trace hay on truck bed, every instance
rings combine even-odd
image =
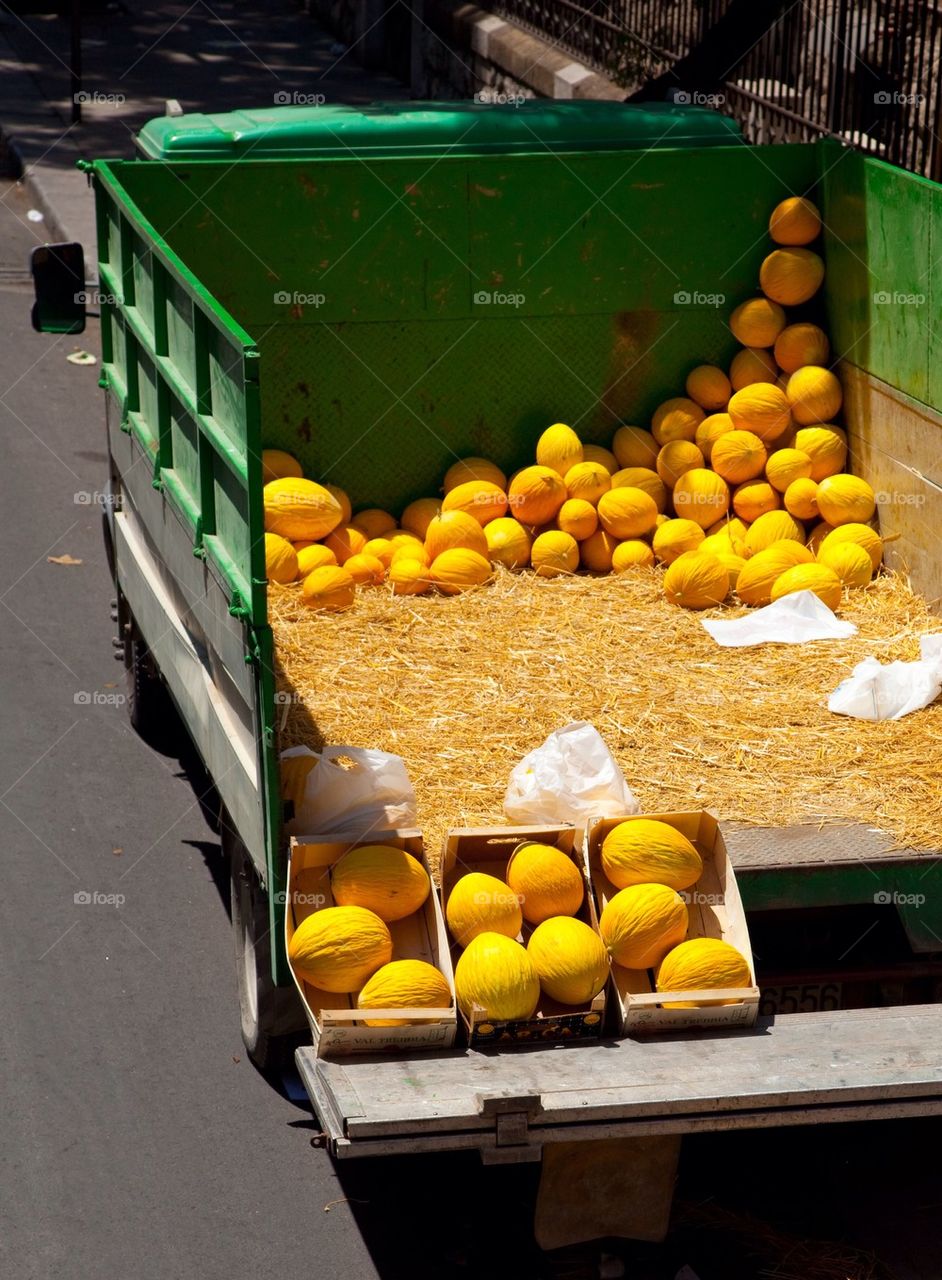
[[[298,586],[269,589],[269,606],[277,653],[279,689],[301,696],[288,704],[279,747],[329,743],[378,748],[403,756],[414,785],[430,858],[436,864],[447,827],[505,823],[502,802],[511,768],[552,731],[577,718],[593,723],[608,743],[645,811],[707,809],[726,822],[759,825],[866,823],[886,833],[888,846],[942,850],[942,809],[938,773],[942,744],[942,702],[899,721],[864,722],[828,712],[827,697],[858,661],[871,654],[883,661],[918,659],[920,636],[942,626],[903,574],[881,573],[868,588],[847,593],[840,615],[856,623],[860,632],[850,640],[721,649],[700,625],[701,615],[671,605],[662,597],[659,571],[549,579],[500,570],[491,584],[459,596],[393,597],[390,586],[358,590],[355,607],[341,615],[313,612],[302,603]],[[734,618],[747,610],[725,608],[712,613]]]

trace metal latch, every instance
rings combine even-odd
[[[542,1101],[540,1095],[478,1095],[478,1107],[480,1116],[495,1117],[495,1147],[481,1150],[483,1163],[513,1163],[541,1160],[542,1143],[531,1141],[529,1125],[542,1111]]]

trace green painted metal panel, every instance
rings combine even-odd
[[[294,156],[367,155],[373,157],[408,154],[432,157],[491,151],[519,153],[653,146],[707,146],[740,135],[739,125],[729,117],[705,109],[668,104],[629,105],[617,102],[528,100],[518,106],[467,102],[377,103],[363,108],[343,105],[282,106],[209,115],[197,114],[153,119],[138,134],[138,147],[148,158],[164,160]]]

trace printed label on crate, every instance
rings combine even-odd
[[[489,1044],[516,1043],[577,1040],[601,1036],[602,1016],[599,1012],[591,1012],[511,1022],[492,1022],[482,1021],[474,1024],[471,1034],[471,1043],[476,1047],[483,1047]]]

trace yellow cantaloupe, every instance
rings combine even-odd
[[[674,397],[662,403],[654,412],[651,424],[651,434],[661,447],[672,441],[680,440],[693,441],[697,427],[705,416],[704,410],[694,401],[686,397]]]
[[[576,432],[566,424],[557,423],[544,430],[537,443],[535,454],[537,464],[555,471],[563,478],[572,467],[583,461],[583,446]]]
[[[736,307],[731,315],[729,325],[732,334],[742,346],[756,348],[771,348],[779,335],[786,325],[786,315],[781,306],[766,297],[756,297],[747,300]]]
[[[441,499],[429,497],[418,499],[408,505],[403,511],[400,523],[402,528],[408,532],[415,534],[419,539],[424,541],[431,520],[440,514],[442,507]]]
[[[863,588],[869,584],[874,572],[870,555],[865,548],[856,543],[844,541],[819,550],[817,558],[819,562],[832,569],[845,587]]]
[[[673,519],[667,521],[655,530],[652,541],[653,552],[658,559],[668,565],[685,553],[697,550],[705,539],[704,529],[699,523],[690,519]]]
[[[265,552],[266,574],[269,581],[284,585],[295,581],[299,574],[298,554],[288,540],[274,533],[265,533]]]
[[[445,918],[450,932],[460,946],[465,947],[478,935],[485,932],[493,932],[515,939],[522,928],[523,916],[519,898],[508,884],[494,876],[479,872],[468,872],[454,883],[445,903]]]
[[[694,443],[701,453],[705,463],[710,463],[713,448],[717,440],[735,429],[728,413],[722,412],[709,415],[698,426]]]
[[[557,515],[556,523],[559,530],[579,542],[583,541],[595,533],[598,527],[598,515],[595,506],[588,501],[580,498],[572,498],[565,501]]]
[[[613,554],[620,540],[601,528],[579,544],[581,566],[592,573],[607,573],[612,569]]]
[[[665,571],[663,582],[664,595],[669,602],[692,610],[700,610],[713,607],[723,602],[729,593],[729,579],[727,571],[716,557],[707,552],[693,551],[679,556]]]
[[[611,475],[618,469],[620,465],[614,453],[610,450],[602,446],[594,444],[583,444],[583,460],[587,462],[594,462],[603,465]]]
[[[490,460],[479,457],[469,457],[455,462],[446,471],[443,482],[443,492],[446,494],[459,485],[474,480],[483,480],[492,483],[505,492],[507,487],[507,478],[502,470]]]
[[[817,497],[819,510],[822,518],[834,527],[850,523],[864,524],[873,516],[876,509],[876,498],[873,488],[863,478],[847,473],[826,477],[819,483]]]
[[[262,465],[263,485],[277,479],[303,478],[303,468],[300,462],[292,455],[284,451],[276,449],[264,449],[262,453]]]
[[[486,556],[488,547],[486,535],[479,522],[464,511],[449,511],[431,519],[427,528],[424,545],[430,559],[434,563],[435,559],[445,552],[457,549],[475,552],[479,555]]]
[[[842,592],[842,583],[834,570],[825,564],[817,562],[806,564],[800,564],[784,571],[772,586],[771,598],[773,602],[789,594],[805,590],[810,590],[833,611],[839,609]]]
[[[785,432],[791,424],[792,412],[788,396],[775,384],[762,382],[751,384],[734,393],[729,402],[727,409],[736,429],[751,431],[765,443],[770,443]]]
[[[810,426],[800,428],[796,433],[793,444],[797,448],[808,455],[812,462],[811,479],[819,483],[826,478],[842,471],[846,463],[847,451],[846,435],[841,428],[821,422]]]
[[[604,986],[610,970],[608,953],[602,939],[588,924],[565,914],[544,920],[535,928],[527,943],[527,953],[532,962],[542,989],[550,998],[568,1006],[588,1006]]]
[[[294,933],[288,948],[288,957],[297,975],[320,990],[340,994],[357,992],[377,970],[392,960],[393,945],[388,926],[372,911],[359,906],[345,905],[324,908],[313,912],[301,921]]]
[[[611,488],[617,488],[626,486],[641,489],[649,494],[654,501],[659,513],[666,511],[670,497],[667,487],[656,471],[646,468],[632,467],[618,470],[611,478]]]
[[[520,943],[499,933],[483,932],[473,939],[459,958],[455,968],[455,987],[458,1006],[469,1020],[476,1013],[479,1018],[494,1022],[528,1020],[536,1011],[540,994],[540,981],[529,955]]]
[[[817,238],[821,230],[821,217],[816,205],[805,197],[792,196],[782,200],[772,212],[769,222],[769,235],[778,244],[788,246],[805,246]]]
[[[656,988],[658,992],[673,992],[732,989],[743,989],[754,985],[748,961],[737,949],[725,940],[708,937],[698,937],[682,942],[665,956],[656,972]],[[723,1005],[730,1002],[719,1000],[665,1002],[665,1008]]]
[[[632,539],[622,541],[615,547],[612,557],[611,568],[614,573],[621,573],[636,567],[652,567],[655,562],[655,557],[652,547],[642,540]]]
[[[749,557],[781,540],[792,540],[804,546],[805,535],[803,527],[785,510],[775,510],[759,516],[750,526],[745,538],[745,547]]]
[[[612,486],[611,473],[599,462],[583,461],[573,466],[564,476],[568,498],[573,499],[582,499],[595,505],[603,494]]]
[[[705,529],[728,512],[730,501],[730,490],[724,479],[713,470],[701,468],[688,471],[679,479],[674,487],[672,496],[674,509],[678,518],[690,519]]]
[[[786,510],[797,519],[805,521],[817,520],[820,514],[817,502],[817,484],[809,475],[805,478],[801,478],[791,481],[785,489],[783,496],[783,503]],[[802,456],[808,457],[807,453]]]
[[[709,414],[724,409],[732,390],[729,379],[722,369],[712,365],[705,364],[696,366],[688,375],[685,386],[687,397],[692,400]]]
[[[336,612],[347,609],[354,604],[356,588],[355,580],[344,568],[337,566],[324,566],[314,570],[304,578],[301,591],[302,598],[305,604],[312,608],[323,611]]]
[[[531,566],[538,575],[544,577],[554,577],[562,575],[573,574],[579,566],[579,545],[574,537],[562,531],[551,530],[541,534],[534,540],[531,550]]]
[[[620,822],[609,831],[602,841],[599,856],[603,872],[618,890],[641,884],[661,884],[677,891],[687,889],[699,879],[703,869],[702,858],[695,846],[681,831],[669,823],[657,819],[638,817]]]
[[[612,451],[620,468],[635,466],[654,468],[660,447],[650,432],[640,427],[625,425],[617,429],[612,441]]]
[[[576,861],[557,847],[536,841],[522,843],[516,847],[507,865],[506,883],[519,898],[523,917],[529,924],[538,924],[554,916],[573,915],[579,910],[585,895],[584,878]]]
[[[880,566],[883,558],[883,541],[878,532],[865,523],[849,522],[836,527],[828,526],[825,521],[819,527],[822,531],[818,541],[818,555],[846,542],[850,542],[863,548],[870,557],[874,574]],[[812,536],[819,531],[815,530]]]
[[[783,573],[796,565],[810,563],[814,557],[807,547],[787,538],[769,546],[746,560],[738,575],[735,589],[742,603],[750,606],[759,607],[767,605],[771,602],[773,585]]]
[[[711,465],[714,471],[728,483],[738,485],[761,475],[766,465],[768,454],[763,441],[752,431],[738,428],[722,435],[715,443],[711,455]]]
[[[429,896],[431,884],[427,871],[413,855],[395,846],[376,844],[351,848],[333,864],[330,873],[331,891],[336,905],[363,907],[373,912],[387,923],[403,919],[418,910]]]
[[[657,965],[672,948],[685,939],[689,922],[688,906],[676,889],[660,883],[636,883],[620,890],[605,905],[599,919],[599,931],[610,956],[615,963],[629,969],[646,969]]]
[[[382,509],[374,508],[369,508],[354,514],[349,523],[362,531],[369,540],[379,538],[393,531],[398,527],[395,517]]]
[[[600,498],[597,509],[600,523],[605,532],[620,540],[643,536],[655,528],[658,511],[654,500],[646,491],[630,486],[622,486],[608,491]]]
[[[367,981],[357,996],[357,1008],[362,1010],[407,1008],[430,1009],[451,1009],[452,995],[447,979],[437,968],[425,961],[414,959],[392,960],[375,972]],[[366,1026],[428,1025],[421,1020],[364,1018]]]
[[[380,559],[365,552],[351,557],[343,567],[353,578],[357,585],[379,585],[384,581],[386,574],[386,567]]]
[[[302,478],[288,477],[270,481],[263,489],[265,531],[276,533],[288,540],[321,540],[340,524],[343,512],[340,503],[324,486]]]
[[[662,447],[657,456],[655,464],[656,472],[666,487],[673,488],[679,478],[688,470],[704,467],[704,458],[699,448],[692,442],[684,440],[675,440]]]
[[[490,522],[484,529],[488,556],[491,561],[512,570],[525,568],[530,562],[532,539],[526,528],[512,517],[503,517]]]
[[[337,564],[337,560],[333,551],[325,545],[318,543],[312,543],[297,552],[298,578],[305,578],[316,569]]]
[[[775,383],[779,375],[778,367],[770,352],[764,348],[743,348],[733,359],[730,368],[729,380],[731,385],[731,393],[761,382]]]
[[[824,263],[819,255],[804,247],[786,247],[773,250],[764,260],[760,267],[759,282],[763,293],[774,302],[786,307],[798,306],[808,301],[816,294],[824,279]]]
[[[434,584],[445,594],[454,595],[481,586],[487,582],[491,576],[491,566],[486,557],[478,552],[461,547],[457,547],[441,553],[434,558],[428,572]]]
[[[811,457],[799,449],[791,448],[781,448],[770,453],[765,468],[766,478],[775,489],[784,495],[793,481],[810,479],[812,467]]]
[[[790,375],[803,366],[823,366],[827,360],[830,352],[830,344],[827,336],[821,328],[813,323],[802,322],[789,325],[781,332],[775,342],[774,351],[775,362],[785,375]]]
[[[761,477],[738,485],[732,492],[732,507],[737,516],[750,525],[762,515],[779,509],[782,504],[781,495]]]
[[[794,420],[801,426],[828,423],[840,410],[843,397],[840,381],[834,373],[822,366],[803,366],[790,375],[787,386],[787,397]]]
[[[549,523],[554,519],[568,496],[564,479],[557,470],[540,464],[522,469],[511,479],[508,489],[509,515],[526,525],[538,526]]]

